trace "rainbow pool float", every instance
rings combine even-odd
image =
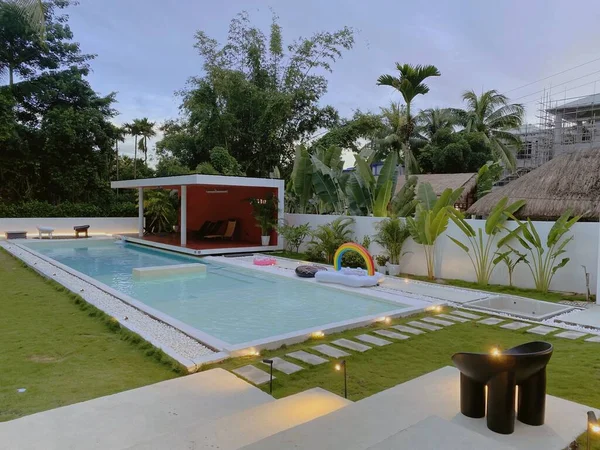
[[[383,276],[375,271],[375,266],[372,257],[364,247],[356,243],[351,242],[344,244],[338,248],[334,256],[334,265],[335,271],[320,271],[315,274],[315,280],[322,282],[336,283],[354,287],[364,287],[375,286],[382,280]],[[353,251],[359,254],[364,260],[367,266],[367,270],[362,269],[342,268],[342,256],[349,251]]]

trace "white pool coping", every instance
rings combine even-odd
[[[421,312],[431,305],[433,299],[417,298],[402,292],[392,293],[370,288],[354,288],[338,285],[319,285],[324,289],[341,290],[356,295],[363,296],[376,300],[383,300],[390,303],[390,310],[384,314],[370,315],[281,334],[237,344],[231,344],[157,310],[130,296],[114,289],[84,274],[77,271],[22,244],[31,243],[31,240],[12,240],[11,244],[23,251],[86,283],[158,321],[168,325],[176,330],[206,346],[211,354],[200,359],[196,358],[193,365],[197,369],[198,364],[220,360],[228,356],[238,356],[257,353],[264,349],[273,349],[310,339],[315,331],[330,334],[353,328],[362,327],[382,320],[386,317],[401,317]],[[275,267],[256,266],[250,263],[240,261],[241,258],[211,257],[206,258],[225,265],[242,267],[294,279],[303,282],[315,283],[315,280],[297,278],[293,272]],[[191,369],[189,358],[183,357],[168,346],[149,336],[137,327],[134,331]],[[59,278],[42,273],[45,276],[53,279],[63,285],[76,294],[81,295],[78,291],[73,289]],[[30,263],[15,252],[9,251],[35,269]],[[130,328],[128,321],[120,321],[124,327]],[[60,245],[58,239],[49,245]],[[187,256],[192,260],[197,261],[195,257]],[[394,309],[394,304],[400,305]]]

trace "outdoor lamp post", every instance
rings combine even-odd
[[[347,398],[347,379],[346,362],[345,360],[341,360],[340,362],[335,365],[335,370],[339,371],[343,369],[344,381],[344,398],[348,399]]]
[[[599,434],[600,432],[600,424],[599,424],[595,414],[593,411],[588,411],[587,414],[587,447],[586,445],[587,450],[591,450],[590,436],[592,433]]]
[[[273,360],[271,359],[263,359],[263,363],[271,365],[270,366],[270,376],[269,389],[269,393],[272,394],[272,390],[273,372]]]

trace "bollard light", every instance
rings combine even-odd
[[[335,365],[335,370],[339,371],[343,370],[344,380],[344,398],[347,399],[347,379],[346,362],[345,360],[341,360],[340,362]]]
[[[272,394],[272,390],[273,372],[273,360],[271,359],[263,359],[263,363],[269,364],[270,366],[270,374],[269,389],[269,393]]]

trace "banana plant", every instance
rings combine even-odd
[[[548,233],[545,243],[541,240],[540,236],[531,220],[521,221],[512,216],[519,226],[510,233],[516,238],[525,252],[519,251],[509,246],[516,254],[523,257],[523,261],[527,264],[532,274],[536,289],[543,292],[548,292],[553,277],[557,271],[569,262],[571,258],[563,258],[557,263],[558,258],[566,252],[565,247],[575,237],[572,235],[568,237],[566,235],[581,216],[575,216],[571,218],[572,210],[567,210],[554,224]]]
[[[312,198],[314,193],[313,182],[313,173],[312,162],[308,150],[303,146],[298,146],[296,149],[296,154],[291,179],[293,190],[298,199],[298,212],[303,214],[306,213],[309,202]]]
[[[389,208],[392,214],[393,215],[399,217],[406,217],[411,216],[414,214],[418,201],[416,197],[416,187],[418,180],[416,176],[411,175],[399,191],[394,196],[390,204]]]
[[[467,238],[468,246],[454,237],[448,236],[456,245],[466,252],[473,266],[478,284],[487,285],[495,267],[502,259],[497,257],[502,255],[500,249],[508,242],[515,237],[516,233],[509,233],[503,239],[497,240],[498,234],[505,229],[505,224],[509,217],[518,211],[526,203],[523,199],[508,205],[508,197],[503,197],[492,210],[485,222],[485,226],[476,230],[466,221],[462,213],[454,209],[450,210],[450,217]],[[484,240],[484,230],[486,236]]]
[[[437,239],[447,228],[450,218],[451,210],[462,193],[463,188],[455,190],[448,188],[438,198],[434,192],[432,186],[428,183],[421,183],[418,188],[417,198],[419,202],[416,207],[415,218],[407,217],[406,220],[411,236],[415,243],[422,245],[425,253],[427,268],[428,279],[435,279],[434,269],[435,265],[435,244]]]
[[[372,215],[376,217],[388,217],[388,208],[396,186],[397,180],[397,166],[398,158],[396,153],[392,152],[388,156],[385,161],[378,177],[374,176],[368,161],[359,155],[355,155],[356,164],[354,172],[351,173],[347,185],[346,192],[349,198],[349,205],[351,213],[356,214],[361,214]]]
[[[312,163],[312,183],[316,194],[322,202],[326,205],[336,214],[343,214],[346,212],[345,179],[339,172],[329,167],[315,155],[310,155],[310,159]]]

